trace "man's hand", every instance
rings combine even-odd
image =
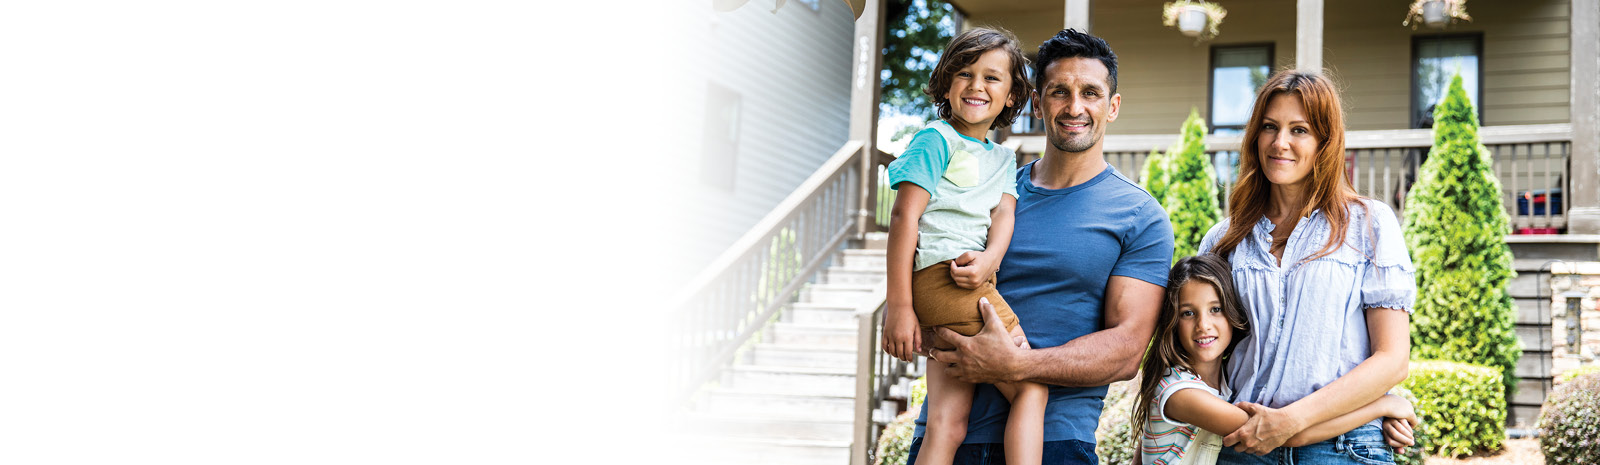
[[[1018,346],[1012,334],[1005,329],[1004,325],[988,300],[980,297],[979,308],[985,323],[983,329],[976,335],[969,337],[943,327],[936,328],[937,335],[954,345],[954,350],[932,350],[930,355],[936,362],[950,364],[946,373],[964,382],[975,383],[1015,382],[1023,379],[1021,371],[1021,358],[1025,349]]]
[[[991,278],[997,271],[998,260],[984,252],[967,251],[953,260],[950,269],[950,273],[952,278],[958,286],[968,289],[976,289]]]
[[[891,307],[886,310],[882,338],[884,351],[895,358],[909,362],[914,362],[914,357],[918,353],[921,343],[921,333],[918,321],[913,309],[909,307],[899,308]]]
[[[1280,446],[1305,428],[1301,420],[1279,409],[1270,408],[1254,403],[1240,402],[1235,405],[1244,410],[1250,416],[1244,424],[1223,439],[1223,446],[1233,447],[1235,451],[1259,455],[1263,455]]]
[[[1404,447],[1415,445],[1414,430],[1415,426],[1420,422],[1415,412],[1414,406],[1408,401],[1391,393],[1380,399],[1384,404],[1386,412],[1382,423],[1382,427],[1387,443],[1403,453]]]

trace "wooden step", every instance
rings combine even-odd
[[[755,345],[744,365],[757,366],[846,369],[853,371],[857,363],[857,353],[853,346],[848,348],[788,343],[764,343]]]
[[[858,336],[859,328],[854,324],[843,325],[839,324],[806,324],[779,322],[773,324],[771,337],[768,341],[776,344],[799,345],[854,350],[858,343]]]
[[[854,406],[853,396],[808,395],[779,392],[766,392],[728,388],[714,388],[708,392],[704,402],[706,412],[720,414],[759,415],[781,415],[826,420],[849,420],[853,418]]]

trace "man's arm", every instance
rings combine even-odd
[[[980,303],[986,326],[976,335],[968,337],[944,328],[936,328],[940,335],[955,345],[956,350],[933,350],[936,361],[955,365],[946,372],[965,382],[983,383],[1030,381],[1056,385],[1080,387],[1098,386],[1132,378],[1137,371],[1137,365],[1152,335],[1164,287],[1134,278],[1114,275],[1108,281],[1104,307],[1105,329],[1072,340],[1060,346],[1040,349],[1023,349],[1013,341],[991,306],[985,301]]]

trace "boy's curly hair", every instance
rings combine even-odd
[[[1010,75],[1011,81],[1010,95],[1013,105],[1004,108],[990,126],[991,129],[1010,125],[1025,106],[1032,91],[1032,84],[1027,75],[1027,60],[1021,51],[1018,40],[1008,31],[980,27],[971,29],[956,36],[941,54],[928,85],[923,90],[934,102],[941,120],[952,118],[950,103],[947,97],[954,76],[958,71],[975,62],[984,54],[992,50],[1000,49],[1005,50],[1010,59],[1011,70]]]

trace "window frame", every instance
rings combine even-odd
[[[1214,45],[1210,47],[1206,77],[1207,84],[1206,109],[1205,119],[1209,135],[1219,128],[1215,123],[1213,116],[1214,112],[1215,74],[1218,51],[1228,49],[1265,48],[1267,53],[1267,65],[1269,78],[1273,71],[1276,58],[1276,42],[1257,42],[1253,43],[1243,43],[1220,45]],[[1244,125],[1228,125],[1223,128],[1244,130]]]
[[[1420,47],[1424,41],[1439,39],[1454,39],[1467,38],[1472,39],[1477,59],[1477,78],[1478,88],[1473,102],[1477,113],[1479,126],[1484,125],[1486,86],[1485,77],[1486,59],[1484,51],[1483,32],[1454,32],[1452,33],[1416,34],[1411,36],[1411,54],[1409,58],[1409,99],[1406,127],[1410,129],[1428,129],[1419,127],[1417,117],[1421,109],[1418,104],[1418,99],[1420,92],[1420,85],[1418,74]]]

